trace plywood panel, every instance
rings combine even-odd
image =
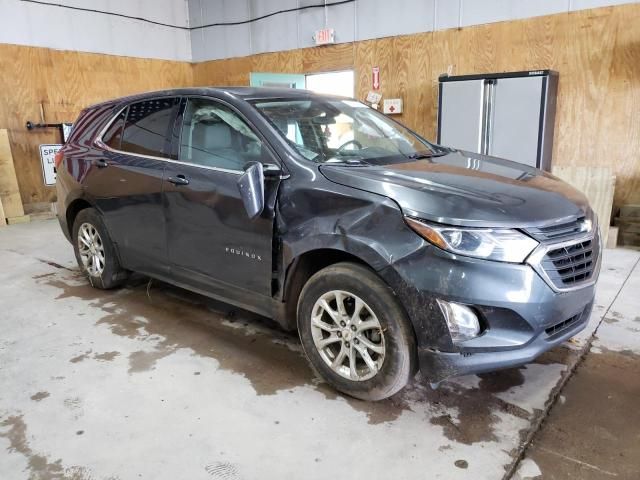
[[[0,228],[6,226],[6,217],[5,215],[1,197],[0,198]]]
[[[222,60],[211,61],[197,64],[193,66],[194,86],[242,86],[249,85],[250,74],[252,71],[252,61],[251,57],[237,58]]]
[[[28,132],[25,127],[26,120],[37,122],[45,121],[51,123],[75,120],[81,109],[91,104],[111,98],[144,91],[184,86],[190,86],[193,82],[191,65],[187,63],[52,50],[48,49],[0,44],[0,128],[8,129],[20,191],[23,203],[48,202],[55,200],[55,187],[44,187],[37,145],[45,143],[59,143],[61,139],[57,129],[51,129]],[[40,117],[43,110],[44,118]]]
[[[302,72],[307,73],[334,71],[345,70],[353,68],[355,53],[355,45],[352,43],[344,43],[346,44],[332,45],[316,48],[308,48],[302,50],[301,64]]]
[[[194,64],[194,85],[199,86],[244,86],[249,84],[249,73],[254,72],[297,73],[311,73],[343,70],[353,68],[355,51],[354,44],[345,44],[325,46],[317,48],[308,48],[283,52],[267,53],[245,57],[211,61]]]
[[[9,141],[7,130],[0,128],[0,199],[2,202],[2,216],[8,218],[24,216],[24,212],[14,166],[14,163]]]
[[[558,166],[553,169],[553,174],[564,180],[571,185],[583,193],[587,197],[592,208],[596,213],[598,217],[603,240],[603,244],[607,244],[613,204],[614,190],[616,179],[610,167],[588,167]]]

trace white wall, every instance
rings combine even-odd
[[[190,31],[150,24],[137,20],[24,2],[17,0],[0,0],[0,43],[16,44],[79,51],[148,58],[156,58],[187,61],[191,61],[191,44]],[[56,3],[117,13],[146,18],[163,23],[188,26],[187,0],[44,0],[50,3]]]
[[[452,28],[552,14],[616,4],[636,3],[640,0],[357,0],[353,3],[330,7],[336,0],[326,0],[328,7],[287,13],[239,26],[219,26],[193,30],[191,35],[193,62],[313,46],[312,33],[326,26],[336,29],[336,42],[345,42]],[[189,18],[191,27],[212,23],[248,20],[275,11],[323,3],[323,0],[187,0],[189,5]]]

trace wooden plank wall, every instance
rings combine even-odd
[[[597,215],[603,240],[603,244],[607,245],[610,230],[609,226],[612,212],[615,178],[610,167],[588,167],[566,166],[558,166],[553,169],[553,174],[562,179],[586,195],[591,206]]]
[[[25,121],[42,122],[41,111],[44,111],[44,120],[48,123],[74,121],[81,109],[91,104],[111,98],[148,90],[192,85],[192,65],[187,63],[52,50],[51,49],[0,44],[0,129],[8,129],[21,196],[23,204],[55,201],[55,187],[44,187],[39,156],[38,144],[61,143],[61,138],[56,128],[29,132],[25,127]]]
[[[357,44],[349,43],[316,48],[310,48],[270,53],[205,62],[194,64],[194,86],[231,86],[248,85],[250,72],[303,73],[311,73],[353,69],[356,56]]]
[[[441,73],[462,74],[554,68],[560,72],[560,79],[554,150],[554,166],[610,166],[616,176],[615,204],[640,203],[640,30],[640,4],[630,4],[465,28],[363,41],[352,44],[304,49],[194,64],[194,85],[248,85],[250,71],[306,73],[354,68],[356,73],[356,96],[363,99],[371,85],[371,67],[379,66],[381,70],[382,93],[387,97],[403,97],[405,111],[399,119],[431,139],[435,138],[437,113],[437,78]]]

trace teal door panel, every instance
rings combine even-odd
[[[268,73],[267,73],[250,73],[250,85],[256,87],[271,87],[286,88],[305,89],[305,75],[301,74]]]

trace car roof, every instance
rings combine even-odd
[[[248,101],[253,100],[292,99],[343,99],[345,98],[333,95],[318,94],[309,90],[285,88],[259,87],[250,87],[237,86],[233,87],[197,87],[163,90],[147,92],[114,99],[97,104],[92,106],[111,104],[125,104],[152,98],[193,95],[209,95],[220,98],[229,97],[236,99]]]

